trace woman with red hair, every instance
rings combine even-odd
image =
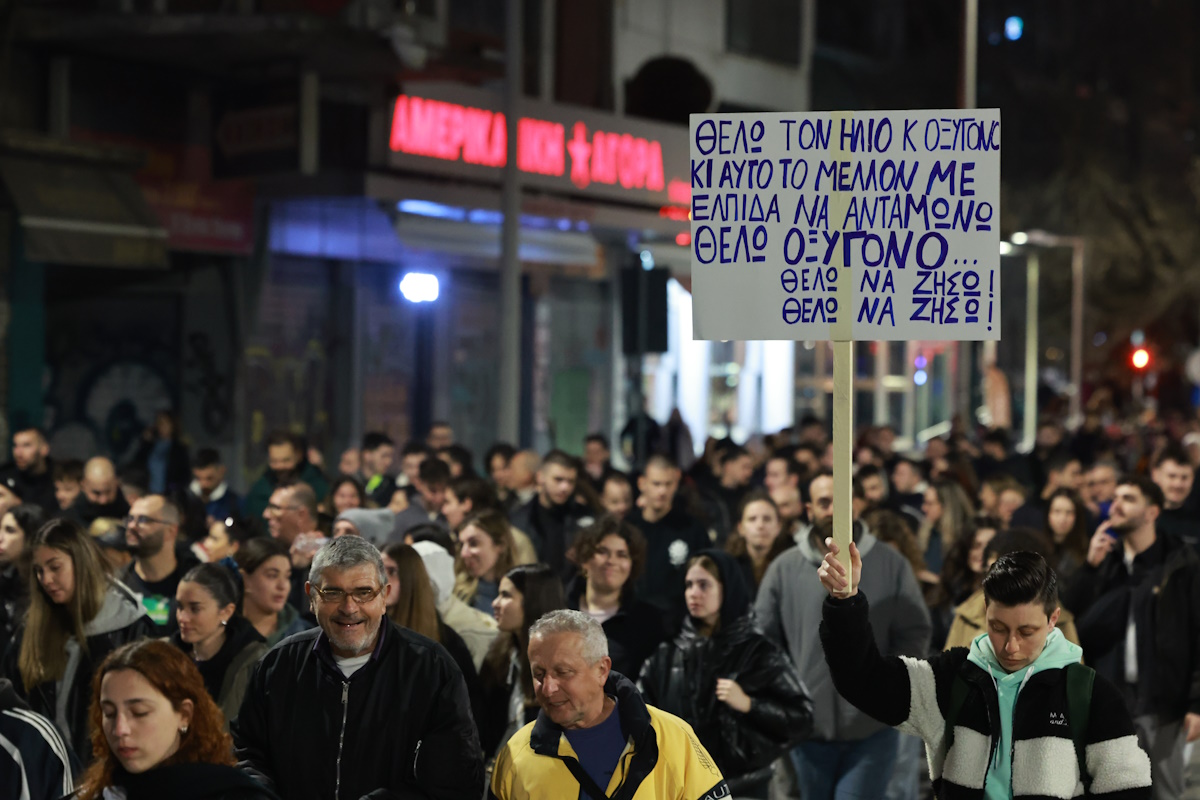
[[[80,800],[134,800],[171,797],[192,800],[275,800],[275,795],[235,768],[231,737],[223,730],[224,718],[205,688],[202,676],[190,658],[167,641],[146,639],[120,647],[107,657],[95,675],[90,713],[93,759],[75,796]]]

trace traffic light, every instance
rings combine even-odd
[[[1151,359],[1151,355],[1148,349],[1144,347],[1136,347],[1131,354],[1131,363],[1134,368],[1139,371],[1144,371],[1150,365]]]

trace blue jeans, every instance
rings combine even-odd
[[[899,733],[889,727],[863,740],[839,742],[810,741],[801,743],[791,751],[801,798],[805,800],[878,800],[885,796],[897,757]]]

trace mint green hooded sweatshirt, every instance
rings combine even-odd
[[[1043,651],[1033,663],[1012,673],[1006,672],[995,655],[989,636],[986,632],[976,637],[971,644],[968,660],[988,672],[994,681],[998,695],[1001,737],[986,776],[985,787],[985,800],[1012,800],[1012,728],[1014,709],[1021,690],[1035,672],[1062,668],[1081,661],[1082,648],[1068,641],[1056,627],[1047,637]]]

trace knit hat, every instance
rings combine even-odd
[[[339,514],[335,521],[347,521],[358,531],[359,535],[377,547],[382,547],[387,541],[393,530],[395,523],[395,513],[386,508],[380,509],[349,509]]]
[[[416,541],[412,546],[422,558],[424,565],[434,587],[439,607],[448,600],[455,585],[454,558],[441,546],[432,541]]]

